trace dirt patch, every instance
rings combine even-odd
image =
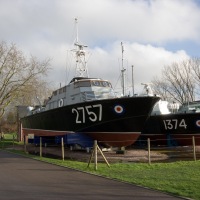
[[[171,148],[163,147],[154,147],[153,149],[152,147],[150,154],[151,162],[168,162],[188,160],[194,160],[193,148],[191,147],[175,147]],[[148,155],[148,151],[146,148],[142,149],[137,148],[133,147],[135,148],[127,148],[124,152],[124,154],[120,153],[116,153],[116,149],[110,149],[106,151],[103,151],[104,156],[105,156],[109,163],[120,162],[140,162],[144,163],[144,162],[148,163],[149,156]],[[86,162],[88,162],[91,156],[91,152],[92,151],[88,152],[85,150],[70,150],[69,148],[65,148],[64,155],[65,155],[65,159],[81,161]],[[61,159],[62,157],[62,151],[60,146],[52,146],[50,147],[42,147],[42,156],[45,157],[49,157]],[[30,145],[30,144],[26,146],[26,151],[31,154],[40,155],[40,147],[38,146]],[[196,148],[196,157],[200,159],[200,146],[199,146],[197,147]],[[104,162],[102,155],[98,151],[98,162]],[[24,146],[16,146],[15,149],[24,150]]]

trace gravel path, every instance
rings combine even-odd
[[[172,148],[162,147],[151,148],[150,157],[152,162],[170,162],[180,160],[194,160],[193,153],[193,148],[191,147],[174,147]],[[148,164],[148,150],[146,149],[127,148],[124,153],[125,154],[120,153],[116,153],[116,149],[108,149],[107,151],[103,151],[104,156],[105,156],[109,163],[118,162],[147,162]],[[86,150],[71,150],[67,148],[65,148],[65,153],[64,151],[65,159],[77,160],[78,161],[88,162],[90,158],[91,154],[91,152],[86,152]],[[45,158],[45,156],[50,157],[60,158],[62,157],[62,153],[61,148],[60,146],[52,147],[42,147],[42,154]],[[39,146],[35,146],[30,144],[26,147],[27,152],[39,155],[40,150]],[[200,159],[200,146],[199,146],[197,147],[196,148],[196,157]],[[103,162],[104,160],[99,151],[98,153],[98,162]],[[22,146],[16,146],[15,149],[18,149],[22,150],[25,148]]]

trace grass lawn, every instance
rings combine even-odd
[[[73,168],[91,173],[100,175],[120,180],[139,185],[162,191],[176,195],[190,198],[195,199],[200,199],[200,161],[187,161],[168,163],[152,163],[150,166],[146,163],[113,163],[110,168],[104,163],[98,163],[98,170],[93,169],[95,164],[91,163],[89,168],[86,167],[88,163],[73,161],[68,160],[64,161],[57,159],[53,159],[30,155],[27,155],[34,158],[40,160],[52,163],[59,165]],[[12,141],[12,137],[9,138],[11,139],[7,139],[7,143],[3,146],[13,145]],[[11,150],[19,154],[25,154],[21,151],[17,151]]]
[[[169,163],[161,163],[153,164],[149,165],[145,163],[137,164],[139,163],[117,163],[111,164],[110,168],[104,163],[98,163],[98,170],[94,170],[94,164],[90,164],[90,168],[87,168],[87,163],[80,162],[74,161],[67,161],[69,160],[64,161],[56,159],[42,158],[35,158],[59,165],[66,166],[95,174],[101,175],[107,177],[116,179],[143,186],[162,191],[176,195],[180,196],[187,197],[194,199],[200,199],[200,161],[188,161]]]

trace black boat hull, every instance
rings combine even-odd
[[[86,134],[90,136],[94,139],[107,145],[112,146],[127,146],[134,143],[137,139],[141,133],[144,124],[147,118],[151,112],[154,105],[159,99],[158,97],[129,97],[123,98],[110,99],[86,102],[72,105],[65,106],[55,109],[38,113],[25,117],[21,119],[22,125],[22,132],[26,135],[31,133],[38,136],[48,136],[63,135],[68,133],[77,132]]]
[[[144,141],[148,138],[150,138],[152,143],[159,145],[177,145],[182,146],[193,145],[193,137],[194,135],[196,145],[200,145],[200,113],[175,113],[177,114],[173,114],[159,115],[151,116],[146,122],[140,138],[140,141]]]

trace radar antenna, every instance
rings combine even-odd
[[[151,86],[150,87],[151,83],[141,83],[141,85],[144,85],[144,88],[148,96],[153,96],[153,92]]]
[[[86,50],[85,52],[84,48],[89,46],[85,45],[79,43],[78,30],[78,20],[79,19],[75,18],[76,32],[76,39],[74,43],[74,46],[77,48],[73,50],[71,50],[75,52],[76,58],[76,67],[75,76],[78,77],[87,77],[89,76],[88,73],[86,57]]]

